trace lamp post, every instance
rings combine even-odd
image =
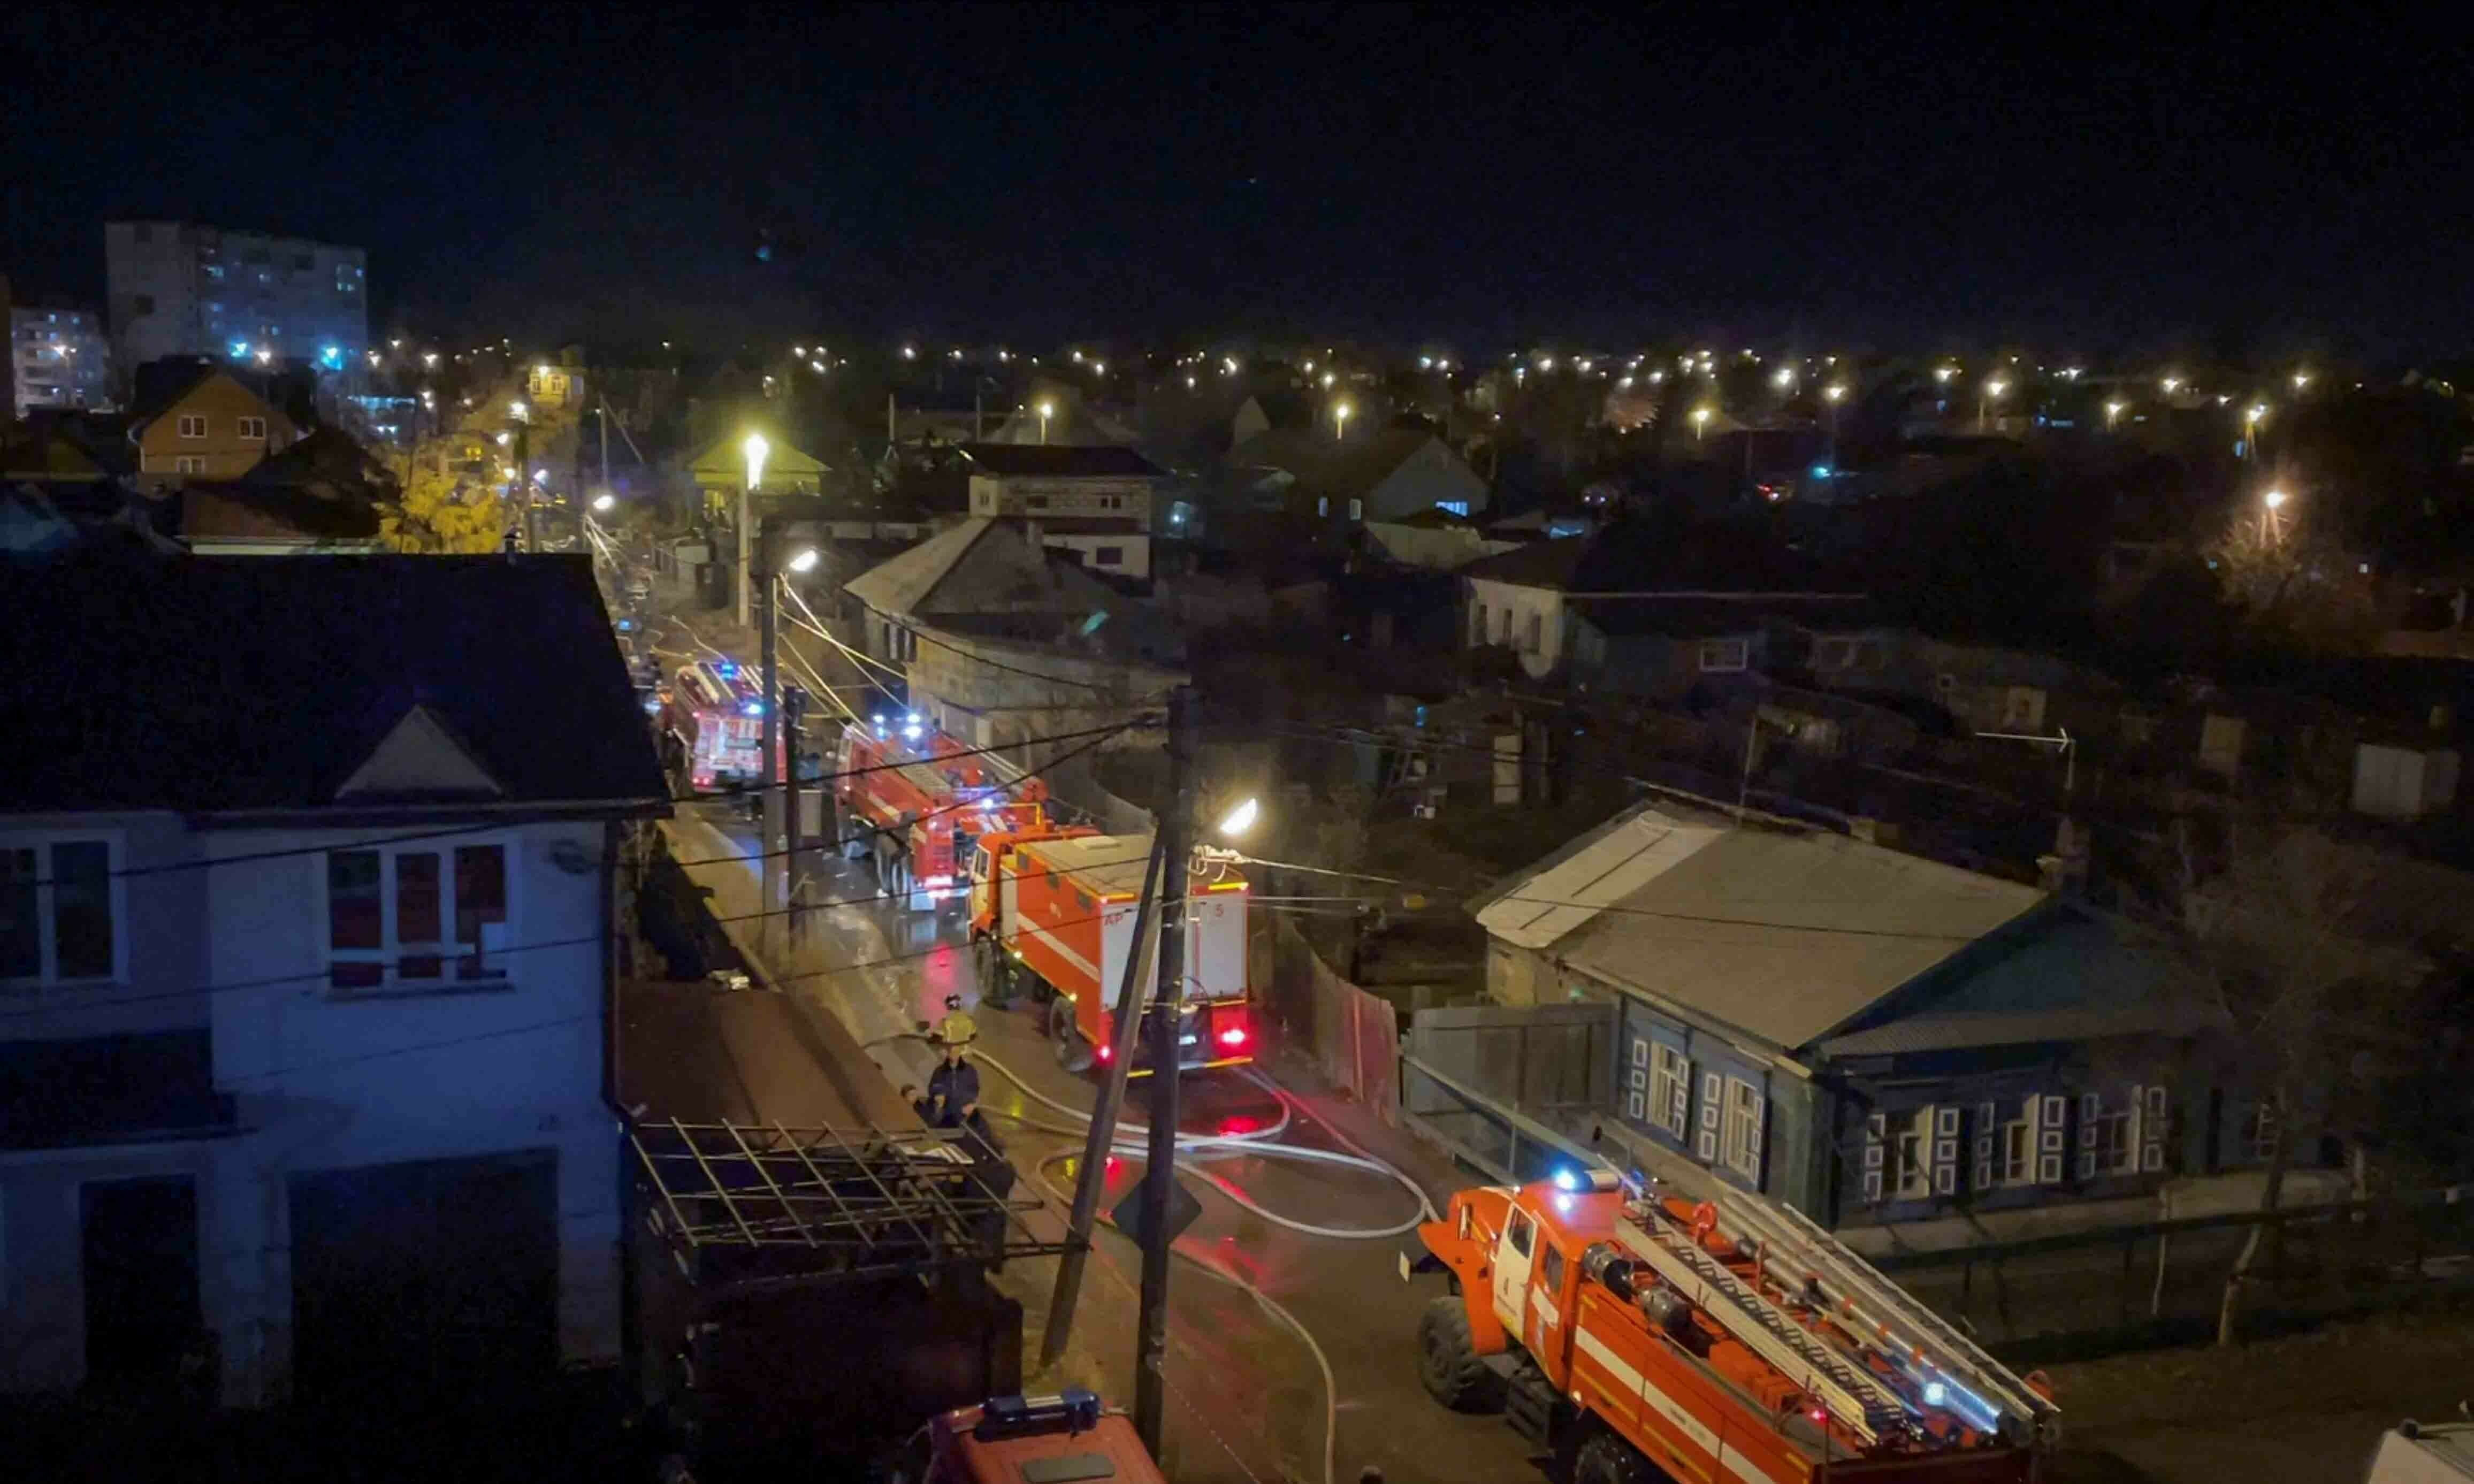
[[[1345,439],[1346,422],[1352,410],[1349,403],[1344,401],[1335,405],[1334,410],[1336,432],[1336,440]]]
[[[763,434],[750,432],[741,443],[744,473],[737,523],[739,595],[737,609],[738,622],[743,629],[753,621],[751,606],[753,589],[751,563],[753,557],[752,497],[761,486],[763,470],[770,446]]]
[[[1706,430],[1706,426],[1711,415],[1711,409],[1706,405],[1694,408],[1690,416],[1695,428],[1696,443],[1702,441]]]
[[[1823,390],[1827,409],[1829,443],[1829,463],[1833,474],[1837,468],[1838,426],[1838,408],[1847,393],[1847,387],[1842,383],[1831,383]]]
[[[2246,459],[2255,465],[2259,462],[2258,440],[2258,426],[2268,416],[2269,409],[2264,402],[2250,404],[2244,411],[2244,452]]]
[[[2108,432],[2115,430],[2119,416],[2125,408],[2126,403],[2119,400],[2106,401],[2104,408]]]
[[[2262,537],[2264,545],[2274,545],[2281,538],[2281,519],[2278,513],[2287,499],[2287,494],[2280,489],[2269,489],[2263,494]]]
[[[1040,426],[1040,441],[1043,446],[1048,444],[1050,424],[1055,409],[1052,401],[1042,401],[1036,408]]]
[[[1990,404],[2001,398],[2008,388],[2006,382],[1999,378],[1993,378],[1983,383],[1979,401],[1979,411],[1977,430],[1980,433],[1986,430],[1988,413]]]

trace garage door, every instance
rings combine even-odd
[[[541,1151],[481,1158],[390,1164],[294,1176],[289,1185],[295,1317],[294,1393],[301,1400],[362,1406],[508,1401],[552,1378],[557,1367],[556,1153]]]

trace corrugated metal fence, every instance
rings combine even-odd
[[[1292,1045],[1309,1051],[1324,1077],[1392,1123],[1397,1123],[1399,1045],[1398,1015],[1391,1003],[1343,979],[1324,963],[1289,920],[1282,918],[1273,934],[1273,962],[1268,1003]]]

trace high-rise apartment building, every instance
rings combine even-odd
[[[170,355],[211,355],[256,365],[300,360],[335,374],[358,368],[369,343],[365,252],[359,249],[185,223],[136,221],[108,223],[105,231],[109,321],[117,353],[131,367]]]
[[[110,349],[98,314],[85,309],[15,305],[9,309],[9,356],[13,375],[13,411],[22,418],[31,408],[48,407],[107,410],[114,404]]]

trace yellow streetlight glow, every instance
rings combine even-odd
[[[1326,390],[1334,386],[1336,377],[1333,373],[1326,371],[1322,375],[1321,383]]]
[[[1219,824],[1218,831],[1224,838],[1234,839],[1242,836],[1249,830],[1258,819],[1260,812],[1258,800],[1249,796],[1230,810]]]
[[[1936,380],[1946,384],[1956,374],[1957,368],[1951,366],[1943,366],[1935,369],[1934,374]]]
[[[764,467],[769,452],[769,442],[760,433],[751,432],[742,440],[741,448],[746,469],[746,486],[751,492],[761,486]]]
[[[1036,410],[1040,421],[1041,442],[1044,446],[1048,442],[1049,425],[1055,409],[1052,401],[1042,401],[1038,405]]]
[[[2114,426],[2119,416],[2125,408],[2126,404],[2120,401],[2109,401],[2104,406],[2108,428]]]
[[[1334,409],[1336,424],[1336,437],[1345,437],[1346,423],[1353,410],[1348,402],[1344,401],[1337,404]]]
[[[805,573],[814,570],[820,557],[815,547],[807,547],[793,555],[787,564],[789,571],[795,573]]]
[[[1792,368],[1782,366],[1772,377],[1773,385],[1782,391],[1792,387],[1796,378]]]
[[[1834,403],[1842,400],[1846,396],[1847,388],[1842,384],[1834,383],[1825,388],[1824,395],[1828,401]]]
[[[2004,394],[2007,388],[2007,383],[2000,379],[1994,379],[1986,384],[1985,391],[1990,398],[1998,400]]]
[[[1703,438],[1707,424],[1712,414],[1712,409],[1707,406],[1701,406],[1694,409],[1690,415],[1695,427],[1696,442]]]
[[[2307,386],[2313,377],[2307,373],[2297,373],[2291,378],[2294,388],[2298,393]]]
[[[2161,382],[2162,389],[2170,395],[2177,392],[2183,383],[2182,378],[2170,376],[2163,378]]]
[[[2263,495],[2264,503],[2271,510],[2280,508],[2286,501],[2287,496],[2281,489],[2270,489]]]

